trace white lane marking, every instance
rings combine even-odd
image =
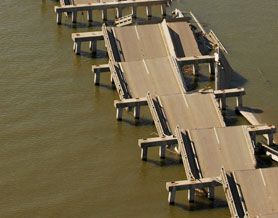
[[[136,24],[135,27],[134,25],[135,29],[138,40],[140,40],[140,37],[138,32],[137,29]]]
[[[189,108],[189,107],[186,97],[184,93],[182,93],[182,95],[186,104],[187,108]]]
[[[216,128],[214,128],[214,132],[218,143],[219,145],[220,143],[217,132],[216,133]]]
[[[265,187],[266,185],[265,181],[261,168],[259,169],[260,171],[261,177],[264,184]]]
[[[148,74],[150,74],[147,66],[144,59],[142,59],[143,62],[146,70]]]

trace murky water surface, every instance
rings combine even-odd
[[[156,136],[156,130],[152,123],[148,110],[143,110],[141,122],[134,123],[132,116],[124,113],[124,121],[116,122],[113,101],[119,97],[109,81],[109,74],[104,73],[101,79],[102,86],[94,87],[91,65],[108,62],[103,44],[99,45],[100,51],[95,60],[85,48],[81,56],[76,56],[72,51],[71,33],[99,29],[88,26],[85,17],[79,17],[78,24],[73,26],[68,19],[61,26],[56,25],[56,19],[53,8],[58,3],[50,0],[32,0],[28,1],[12,0],[0,0],[1,60],[0,99],[0,140],[1,144],[0,161],[0,217],[80,217],[106,218],[111,217],[169,217],[173,218],[188,217],[231,217],[221,188],[217,189],[214,203],[198,196],[195,204],[189,204],[186,199],[186,192],[177,193],[176,206],[168,206],[165,182],[185,179],[185,173],[180,159],[174,155],[167,154],[168,159],[161,161],[158,157],[158,149],[150,149],[148,162],[141,162],[137,139]],[[262,1],[256,0],[236,1],[224,1],[216,0],[206,1],[177,1],[173,5],[185,11],[193,10],[203,24],[214,30],[230,52],[229,61],[238,74],[234,79],[233,85],[245,87],[247,94],[243,104],[260,108],[265,112],[265,122],[278,125],[278,100],[277,54],[278,48],[277,38],[278,32],[277,16],[278,5],[277,0]],[[93,23],[100,25],[100,12]],[[144,18],[143,8],[139,13]],[[159,8],[153,12],[159,14]]]

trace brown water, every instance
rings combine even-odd
[[[76,56],[72,51],[71,33],[96,29],[88,26],[85,17],[80,17],[77,26],[66,20],[63,25],[57,26],[53,7],[58,3],[50,0],[32,0],[28,1],[12,0],[0,0],[1,57],[0,68],[1,75],[0,110],[0,143],[1,147],[0,158],[0,217],[94,217],[98,218],[121,217],[231,217],[221,188],[217,189],[215,202],[197,196],[196,204],[189,204],[186,199],[186,192],[177,193],[175,206],[168,206],[165,182],[186,179],[180,158],[167,153],[167,159],[162,161],[158,158],[158,149],[150,149],[149,162],[141,162],[137,139],[156,136],[148,109],[142,112],[143,119],[135,124],[132,117],[124,112],[124,121],[116,122],[113,101],[119,97],[109,81],[109,74],[103,74],[101,87],[94,87],[91,65],[108,62],[103,43],[96,59],[91,57],[89,53],[83,52],[81,56]],[[278,5],[277,0],[262,1],[256,0],[236,1],[224,1],[216,0],[206,1],[197,0],[191,1],[174,2],[174,6],[185,10],[192,9],[200,20],[214,30],[230,52],[229,61],[234,68],[241,76],[236,77],[233,82],[235,86],[243,86],[248,93],[244,100],[244,104],[262,108],[265,112],[265,118],[267,122],[278,125],[278,104],[276,100],[278,95],[277,56],[278,45],[276,41],[278,32],[277,15]],[[101,21],[99,12],[97,22]]]

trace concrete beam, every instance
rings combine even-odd
[[[201,56],[187,57],[177,58],[178,63],[184,65],[196,64],[203,63],[208,63],[215,62],[215,56],[205,55],[206,56]]]
[[[144,148],[155,147],[169,145],[173,145],[178,143],[176,137],[174,136],[165,136],[161,137],[152,138],[144,139],[140,139],[138,140],[138,144],[140,148]]]
[[[209,188],[209,193],[208,197],[211,198],[215,197],[214,196],[214,187],[217,186],[221,186],[222,182],[220,177],[217,177],[213,178],[204,178],[196,180],[187,180],[171,182],[167,182],[166,184],[166,188],[169,193],[168,200],[169,204],[174,204],[175,197],[176,191],[189,190],[188,195],[188,199],[190,202],[194,202],[194,197],[195,191],[196,189],[200,189]]]
[[[109,65],[110,64],[104,64],[100,65],[92,65],[92,71],[94,74],[94,81],[95,85],[99,85],[100,81],[100,73],[103,72],[108,72],[110,70]]]
[[[179,191],[191,189],[201,189],[209,187],[220,186],[222,185],[221,179],[220,177],[216,177],[214,178],[203,178],[196,180],[184,180],[180,181],[168,182],[166,183],[166,187],[167,191],[171,191],[174,190]]]
[[[140,107],[148,105],[147,103],[147,99],[145,98],[132,98],[130,99],[115,100],[114,102],[114,106],[118,111],[118,109],[127,108],[134,108],[134,115],[135,119],[139,119],[140,117]],[[121,116],[120,118],[117,114],[117,119],[120,120],[121,120]]]
[[[104,40],[104,36],[102,31],[95,31],[91,32],[75,33],[72,34],[72,39],[74,42],[78,42],[93,41]]]
[[[135,107],[138,106],[145,106],[149,105],[147,103],[147,98],[132,98],[130,99],[115,100],[114,103],[114,107],[117,108]]]
[[[55,5],[54,10],[56,13],[65,12],[83,11],[94,10],[100,10],[114,8],[124,8],[145,6],[163,5],[167,5],[167,0],[139,0],[133,1],[129,0],[127,1],[112,2],[100,3],[81,4],[75,5],[56,6]]]
[[[255,126],[248,126],[247,128],[254,143],[256,146],[256,136],[259,135],[263,135],[265,136],[267,140],[267,144],[269,145],[273,145],[273,134],[276,133],[276,127],[273,125],[257,125]]]
[[[226,98],[232,97],[236,97],[236,103],[237,107],[242,107],[243,103],[242,98],[242,96],[246,94],[244,88],[236,88],[234,89],[230,89],[218,90],[214,90],[214,92],[213,92],[216,98],[220,99],[220,108],[224,110],[225,108],[226,110]]]

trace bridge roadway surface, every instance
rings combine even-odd
[[[168,23],[167,23],[175,49],[176,55],[178,58],[185,57],[201,56],[202,55],[200,51],[199,50],[198,45],[195,38],[190,26],[190,24],[186,22],[170,22]]]
[[[253,153],[254,153],[250,136],[246,126],[236,126],[232,127],[225,127],[198,129],[182,130],[181,134],[176,134],[183,139],[178,142],[184,141],[184,144],[178,144],[184,147],[182,155],[186,155],[188,157],[193,157],[194,155],[192,147],[193,146],[196,153],[198,163],[202,178],[208,178],[220,176],[220,170],[223,165],[226,170],[232,171],[246,169],[255,169],[256,165],[256,161]],[[190,168],[194,175],[198,177],[196,170],[199,169],[193,160],[189,158]],[[187,164],[183,164],[187,167]]]
[[[118,50],[121,56],[121,62],[126,62],[138,60],[169,56],[169,52],[167,46],[165,33],[164,33],[162,28],[162,24],[150,24],[146,25],[138,25],[122,27],[113,27],[114,36],[118,46],[117,46],[116,50]],[[171,40],[168,40],[168,43],[173,44],[176,52],[177,57],[185,57],[182,55],[191,56],[201,56],[198,46],[193,33],[190,27],[188,22],[184,21],[179,22],[167,22],[168,29],[171,34]]]
[[[158,105],[156,108],[158,111],[158,108],[162,109],[164,113],[158,113],[161,120],[166,119],[171,133],[174,134],[176,126],[179,125],[180,128],[187,129],[203,128],[214,127],[224,127],[225,125],[221,113],[218,108],[213,94],[209,94],[193,93],[189,94],[183,93],[173,93],[175,94],[164,95],[160,95],[157,99],[153,97],[154,104]],[[160,116],[164,115],[164,117]]]
[[[183,90],[179,84],[180,79],[177,71],[173,65],[173,60],[169,57],[162,57],[160,58],[148,59],[138,60],[140,61],[125,62],[119,63],[122,68],[130,90],[132,97],[135,98],[145,97],[148,91],[155,95],[164,95],[174,93],[179,93]]]
[[[233,194],[235,194],[236,189],[235,184],[239,184],[240,189],[243,199],[242,199],[247,209],[249,217],[273,218],[272,217],[278,218],[278,203],[277,205],[278,197],[278,191],[277,187],[278,181],[278,168],[274,168],[270,168],[251,170],[244,170],[234,171],[233,176],[234,178],[232,182],[231,179],[228,180]]]
[[[152,100],[155,107],[153,108],[149,105],[150,109],[155,111],[165,132],[173,134],[177,124],[183,129],[190,129],[189,132],[195,147],[202,175],[202,177],[211,177],[218,176],[220,168],[224,165],[228,170],[247,169],[255,169],[256,163],[251,148],[252,144],[247,130],[242,127],[232,127],[226,128],[221,113],[218,108],[213,94],[190,93],[185,93],[176,85],[179,83],[173,72],[171,61],[166,57],[170,55],[159,23],[150,25],[132,26],[108,29],[108,33],[115,60],[121,62],[121,66],[128,84],[132,97],[145,97],[148,90],[153,95]],[[199,50],[193,34],[188,24],[180,23],[168,25],[175,50],[177,57],[200,55]],[[260,195],[265,190],[257,190],[252,179],[248,179],[247,190],[255,191]],[[241,177],[239,183],[244,186],[245,182]],[[250,199],[250,207],[255,207]],[[181,28],[182,24],[187,27]],[[209,129],[200,129],[201,128],[211,128]]]

